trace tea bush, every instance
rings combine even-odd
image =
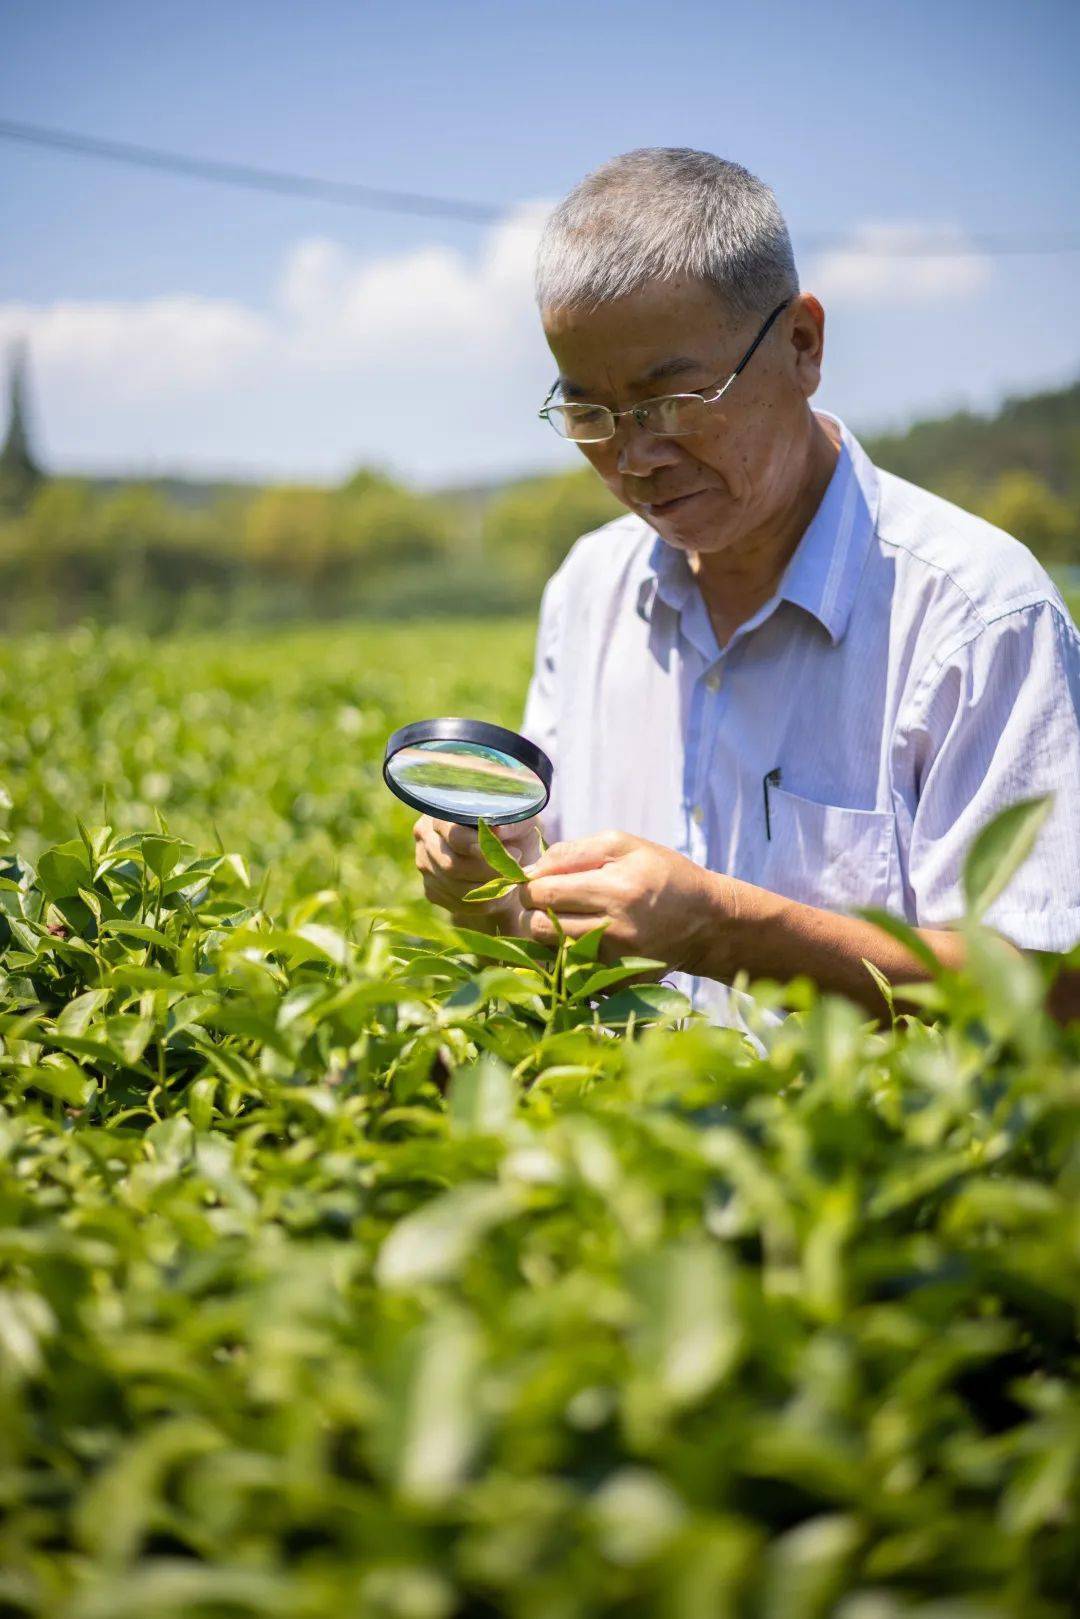
[[[0,644],[0,783],[13,803],[0,817],[26,858],[71,835],[77,815],[110,823],[123,833],[153,826],[160,810],[174,830],[202,847],[220,840],[242,853],[274,904],[330,887],[350,902],[392,904],[417,892],[409,829],[415,816],[387,792],[380,777],[383,747],[389,731],[415,718],[445,713],[475,714],[517,727],[533,650],[533,623],[489,620],[386,628],[365,623],[258,635],[207,635],[152,641],[121,631],[98,634],[84,628],[63,636],[41,636]]]
[[[599,967],[597,935],[558,951],[454,928],[407,894],[408,818],[337,742],[317,694],[343,643],[311,645],[307,671],[252,644],[184,675],[184,649],[76,642],[35,650],[55,752],[6,771],[15,836],[0,873],[0,1390],[0,1613],[74,1619],[162,1616],[399,1619],[631,1619],[1052,1619],[1072,1613],[1080,1580],[1080,1399],[1076,1385],[1080,1247],[1080,1026],[1062,1029],[1041,1008],[1056,963],[1023,962],[972,925],[967,973],[939,973],[923,994],[923,1014],[882,1025],[804,983],[759,992],[795,1011],[754,1043],[703,1022],[666,986],[636,982],[643,964]],[[121,794],[136,770],[172,767],[177,801],[154,831],[75,823],[97,771]],[[369,669],[339,677],[325,710],[383,704],[377,722],[484,703],[439,701],[416,643],[411,692]],[[975,851],[973,908],[1023,853],[1023,815]],[[174,719],[192,688],[237,714],[257,717],[229,744]],[[319,814],[296,825],[260,788],[306,790],[311,769]],[[186,843],[210,803],[239,841]],[[258,868],[268,848],[279,868],[268,889]]]

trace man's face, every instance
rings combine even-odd
[[[779,316],[746,367],[720,401],[706,410],[707,428],[688,436],[662,439],[637,426],[632,417],[619,417],[614,439],[578,446],[620,502],[643,517],[667,542],[689,551],[718,552],[736,548],[745,537],[767,529],[776,514],[797,495],[806,465],[807,400],[818,387],[825,315],[817,299],[803,293]],[[545,334],[558,365],[564,398],[622,409],[660,394],[713,391],[728,379],[770,312],[734,319],[711,287],[701,282],[654,282],[637,292],[592,311],[543,311]]]

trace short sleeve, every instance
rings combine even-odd
[[[1032,853],[988,912],[985,921],[1023,949],[1066,951],[1080,940],[1080,638],[1064,612],[1049,600],[1002,615],[947,658],[917,694],[906,724],[899,729],[916,798],[906,862],[906,887],[916,923],[926,927],[954,923],[963,913],[962,875],[965,858],[977,833],[1002,810],[1022,800],[1050,793],[1054,803]]]
[[[558,771],[559,647],[562,625],[563,576],[560,572],[552,576],[545,587],[541,600],[532,675],[526,697],[521,729],[523,735],[542,749],[551,760],[554,768],[551,798],[540,818],[546,840],[552,844],[561,838],[561,819],[558,802]]]

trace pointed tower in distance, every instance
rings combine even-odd
[[[9,416],[7,430],[0,452],[0,514],[16,515],[24,511],[44,476],[31,451],[27,426],[25,394],[26,370],[26,345],[17,343],[11,347],[8,377]]]

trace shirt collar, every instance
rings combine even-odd
[[[821,410],[814,414],[832,424],[841,446],[834,471],[818,509],[804,533],[784,573],[774,600],[788,600],[808,612],[822,624],[834,644],[838,644],[846,630],[867,550],[877,522],[879,494],[877,471],[853,434],[839,418]],[[686,554],[657,535],[648,558],[649,573],[639,592],[639,613],[650,618],[653,599],[660,599],[679,614],[688,605],[697,586]]]

